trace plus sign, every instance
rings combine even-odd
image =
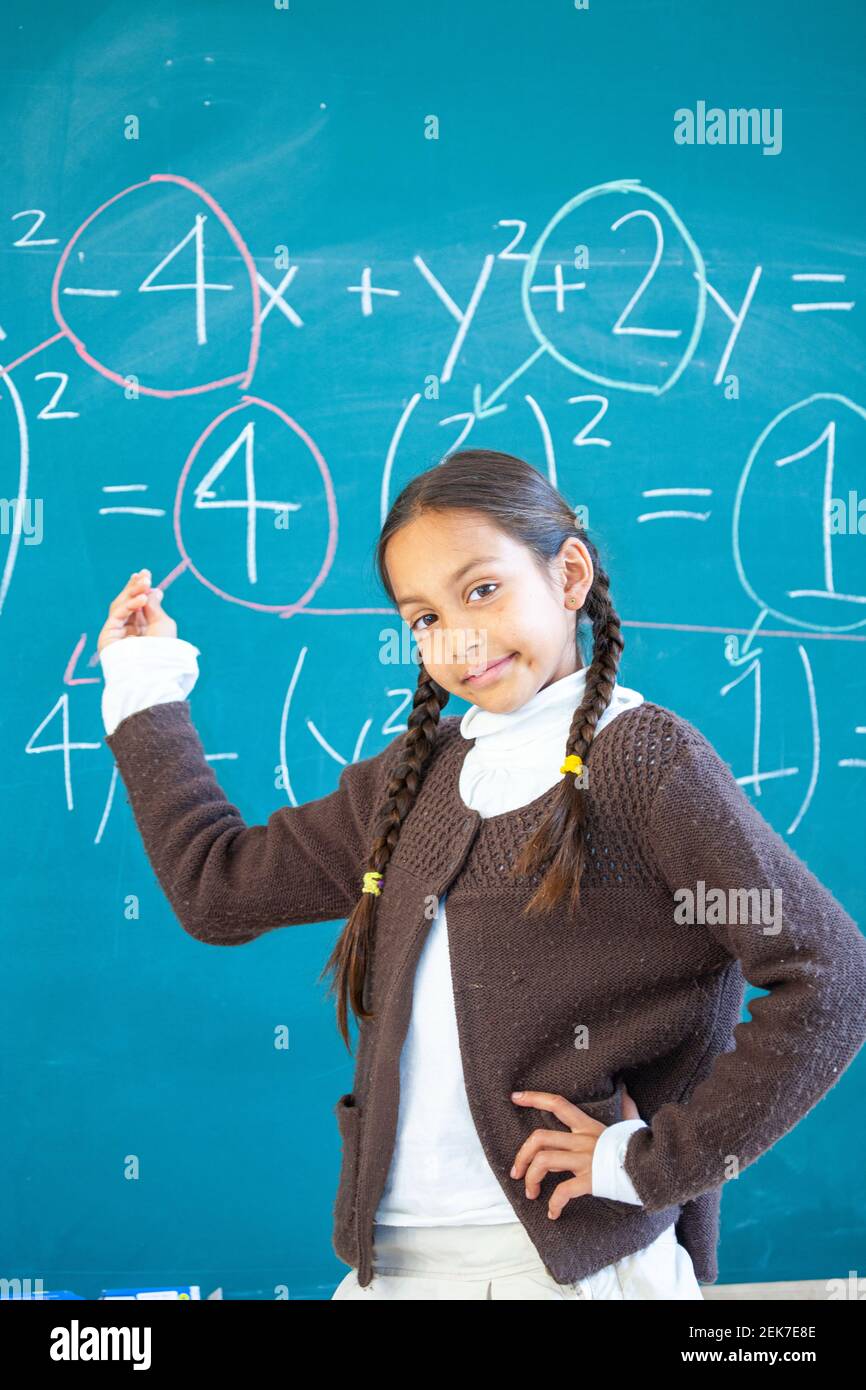
[[[535,285],[531,287],[533,293],[554,293],[556,297],[556,309],[559,314],[564,311],[564,292],[585,289],[585,282],[577,282],[570,284],[565,284],[563,279],[562,264],[556,263],[554,270],[554,285]]]
[[[348,292],[356,292],[361,294],[362,312],[364,316],[372,315],[372,295],[398,296],[401,291],[370,286],[371,271],[370,267],[363,267],[360,286],[347,286]]]

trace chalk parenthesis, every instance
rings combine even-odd
[[[21,398],[10,373],[0,367],[0,379],[13,406],[18,434],[18,484],[8,553],[0,578],[0,615],[2,613],[14,570],[20,543],[27,495],[29,471],[29,438],[26,416]]]

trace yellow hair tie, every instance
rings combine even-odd
[[[563,773],[569,772],[579,773],[583,765],[583,759],[578,755],[572,754],[567,756],[563,764],[559,770]]]
[[[362,891],[373,893],[378,895],[382,892],[377,881],[381,881],[383,876],[380,872],[374,871],[370,871],[364,873],[363,886]]]

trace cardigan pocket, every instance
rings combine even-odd
[[[575,1105],[593,1119],[607,1127],[622,1120],[622,1092],[618,1076],[613,1090],[610,1095],[573,1100]],[[634,1205],[610,1198],[590,1194],[593,1200],[621,1213],[628,1210],[635,1211]]]
[[[333,1230],[332,1243],[337,1256],[350,1266],[357,1267],[359,1261],[357,1223],[357,1191],[359,1144],[361,1110],[357,1103],[355,1093],[342,1094],[334,1108],[342,1145],[342,1156],[339,1183],[333,1210]]]
[[[621,1087],[617,1078],[614,1088],[609,1095],[575,1099],[571,1102],[593,1119],[606,1126],[619,1122],[623,1117],[622,1112],[622,1096]]]

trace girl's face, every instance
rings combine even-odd
[[[530,550],[500,530],[482,514],[464,510],[427,511],[402,527],[388,540],[384,554],[387,572],[401,615],[418,641],[420,656],[428,673],[449,692],[494,713],[516,710],[541,689],[581,667],[575,643],[576,617],[593,582],[593,565],[587,548],[576,536],[568,539],[544,573]],[[476,674],[497,662],[483,677]]]

